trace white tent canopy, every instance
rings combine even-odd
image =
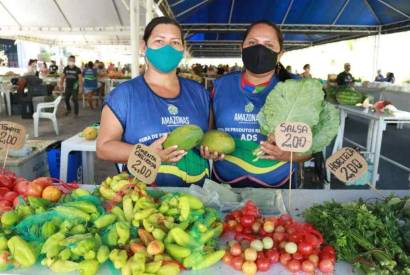
[[[17,0],[0,0],[0,37],[37,42],[52,45],[130,45],[130,0]],[[152,0],[135,0],[139,5],[139,12],[140,26],[144,26],[147,20],[151,18],[153,13],[152,4]],[[157,13],[160,10],[156,8]]]

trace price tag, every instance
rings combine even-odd
[[[157,153],[147,146],[143,144],[136,144],[133,149],[129,157],[127,165],[129,171],[139,180],[147,184],[150,184],[155,181],[161,162],[160,158]]]
[[[26,132],[25,127],[19,124],[7,121],[1,121],[0,124],[0,147],[10,149],[19,149],[24,145]]]
[[[349,182],[354,181],[361,177],[368,170],[368,166],[367,162],[360,153],[353,149],[348,147],[344,147],[331,156],[326,160],[326,166],[336,178],[343,182]]]
[[[280,149],[284,151],[295,152],[304,152],[309,150],[312,144],[312,133],[310,128],[307,124],[298,122],[283,122],[278,125],[275,130],[275,140],[277,145]]]

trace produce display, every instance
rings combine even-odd
[[[305,211],[304,215],[304,219],[321,231],[326,241],[335,247],[338,260],[349,262],[356,268],[367,274],[410,274],[410,200],[406,198],[402,199],[395,197],[390,197],[383,200],[371,201],[358,201],[342,204],[334,202],[327,202],[321,205],[316,205]]]
[[[336,93],[336,99],[339,104],[346,105],[355,105],[362,102],[365,98],[365,97],[362,93],[358,92],[352,88],[350,87],[340,87]]]
[[[146,274],[172,275],[180,273],[182,269],[199,270],[210,266],[221,260],[225,253],[223,249],[217,250],[217,241],[223,230],[223,224],[216,210],[204,206],[201,200],[190,194],[155,192],[150,195],[143,184],[130,179],[128,174],[124,173],[106,179],[93,193],[81,188],[75,189],[66,194],[60,192],[57,197],[49,178],[41,178],[26,184],[45,185],[36,188],[34,193],[19,196],[15,209],[3,208],[1,216],[0,239],[0,271],[16,268],[27,268],[39,262],[54,272],[66,272],[77,271],[84,275],[96,274],[100,265],[108,261],[114,269],[119,269],[123,275]],[[3,177],[2,183],[10,185]]]
[[[284,82],[280,82],[268,96],[264,105],[258,115],[258,120],[261,128],[261,132],[265,134],[274,133],[277,126],[283,122],[302,122],[311,127],[313,136],[312,146],[309,151],[303,154],[310,154],[319,152],[330,143],[336,134],[339,126],[339,111],[333,106],[324,100],[324,94],[322,89],[322,85],[318,80],[312,79],[305,79],[303,80],[288,80]]]
[[[336,253],[332,246],[324,244],[322,235],[310,224],[302,223],[297,222],[288,215],[263,217],[258,209],[253,202],[247,201],[243,208],[232,212],[225,216],[225,234],[229,237],[234,237],[234,240],[229,241],[224,260],[225,263],[238,270],[242,270],[246,274],[254,274],[258,271],[264,272],[270,269],[271,265],[279,263],[285,267],[292,273],[302,271],[312,275],[318,269],[324,273],[329,273],[333,272],[336,259]]]

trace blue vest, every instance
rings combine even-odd
[[[218,181],[228,183],[236,187],[252,186],[257,187],[277,187],[285,183],[289,175],[289,163],[272,160],[264,160],[254,161],[253,150],[257,148],[260,141],[267,140],[266,136],[260,133],[260,127],[257,119],[257,115],[264,104],[267,96],[279,81],[276,76],[272,79],[266,88],[258,93],[252,93],[245,91],[241,88],[241,73],[238,72],[229,74],[218,79],[214,83],[213,109],[215,120],[215,127],[219,130],[227,132],[236,139],[236,150],[232,155],[228,156],[222,161],[215,161],[213,173]]]
[[[97,72],[95,69],[87,68],[83,70],[84,85],[83,83],[83,85],[85,89],[96,89],[98,88],[97,77]]]
[[[164,98],[159,96],[152,91],[142,75],[131,80],[125,82],[116,87],[107,97],[106,104],[116,116],[123,128],[123,132],[122,141],[129,144],[134,144],[141,143],[149,145],[162,136],[180,126],[190,124],[194,124],[200,127],[205,131],[208,129],[209,117],[209,93],[200,85],[196,82],[179,77],[180,93],[176,98]],[[207,161],[201,158],[196,149],[190,151],[182,160],[177,163],[162,163],[156,182],[160,186],[180,186],[187,187],[187,183],[202,184],[204,179],[209,175],[209,170]]]

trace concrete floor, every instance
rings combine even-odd
[[[63,101],[59,106],[58,115],[58,120],[60,135],[56,136],[50,120],[42,119],[39,124],[39,137],[34,139],[33,126],[33,119],[23,119],[19,116],[14,115],[10,117],[5,115],[4,113],[0,114],[0,120],[6,120],[15,122],[25,126],[29,139],[54,140],[64,140],[72,136],[81,131],[86,127],[94,123],[99,122],[100,114],[100,109],[96,110],[91,110],[87,107],[83,108],[80,102],[80,110],[78,118],[73,116],[75,115],[64,116],[65,110],[65,105]],[[116,170],[113,164],[109,162],[103,161],[97,159],[95,163],[95,172],[96,182],[99,183],[108,176],[117,174]]]

